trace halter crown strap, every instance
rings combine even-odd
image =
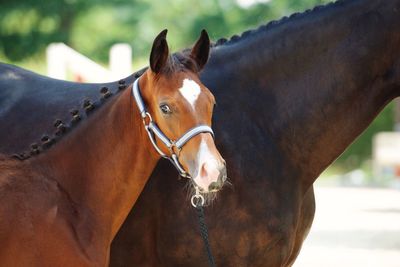
[[[132,92],[137,105],[139,110],[142,117],[143,118],[147,117],[146,116],[146,109],[144,103],[140,94],[138,83],[139,82],[139,78],[137,78],[134,82],[132,88]]]
[[[150,140],[153,146],[160,155],[164,158],[168,159],[176,168],[181,176],[188,178],[190,178],[190,176],[183,168],[179,162],[178,156],[173,149],[174,146],[179,150],[191,139],[197,135],[201,133],[210,133],[214,137],[214,133],[212,129],[207,125],[199,125],[189,130],[184,134],[176,141],[170,140],[161,130],[153,120],[151,116],[146,109],[145,105],[141,96],[139,86],[138,84],[139,78],[134,81],[132,88],[132,93],[139,110],[145,126],[147,132]],[[158,146],[156,141],[155,136],[165,144],[169,148],[171,152],[171,156],[167,156]],[[145,120],[148,116],[149,121],[147,125]]]

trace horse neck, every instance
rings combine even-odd
[[[226,105],[240,107],[241,113],[247,112],[256,130],[262,128],[264,136],[260,144],[270,144],[264,151],[276,151],[275,145],[282,155],[271,160],[281,159],[286,162],[280,166],[287,166],[291,163],[294,175],[304,183],[305,189],[309,187],[323,170],[364,130],[387,103],[400,94],[400,1],[374,1],[349,1],[293,18],[279,24],[252,34],[234,43],[219,47],[213,51],[213,55],[204,76],[218,84],[217,78],[226,82],[219,87],[230,88],[226,95],[236,96],[233,103],[228,96]],[[216,99],[222,99],[216,89]],[[218,77],[212,73],[218,68]]]
[[[130,210],[137,199],[158,159],[152,148],[144,129],[135,103],[129,89],[117,96],[99,110],[93,114],[77,128],[47,152],[32,160],[32,166],[38,165],[51,178],[57,180],[62,190],[66,192],[80,214],[78,224],[82,231],[89,231],[98,238],[111,242],[112,239]]]

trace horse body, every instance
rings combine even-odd
[[[8,203],[0,214],[3,219],[0,227],[3,235],[0,241],[5,250],[0,261],[8,266],[54,266],[60,264],[64,266],[104,266],[108,263],[110,243],[142,189],[157,161],[157,155],[147,148],[151,146],[144,131],[140,131],[141,121],[130,100],[130,93],[128,89],[124,94],[119,95],[94,115],[84,124],[62,141],[44,153],[24,161],[8,160],[3,161],[1,176],[3,182],[1,188],[2,203]],[[102,156],[104,153],[118,155],[117,159]],[[122,117],[128,118],[129,124],[124,120],[117,120]],[[142,141],[143,145],[136,144],[135,139]],[[107,136],[107,141],[96,141]],[[12,219],[7,218],[11,213]],[[118,186],[119,182],[125,186]]]
[[[155,40],[150,59],[152,66],[136,82],[134,86],[113,97],[84,122],[75,121],[79,126],[56,144],[45,141],[46,148],[37,144],[32,145],[32,155],[22,160],[0,157],[0,208],[0,244],[4,248],[0,253],[0,263],[5,266],[108,266],[111,242],[142,190],[160,156],[153,147],[143,122],[149,123],[139,109],[140,105],[138,99],[147,107],[147,114],[152,114],[153,122],[173,140],[182,135],[189,129],[195,129],[200,122],[203,127],[196,134],[192,134],[180,151],[178,160],[185,172],[191,175],[200,192],[205,192],[218,190],[226,173],[223,169],[213,170],[225,164],[214,145],[209,130],[204,131],[206,125],[210,125],[214,97],[199,81],[197,73],[204,65],[208,58],[209,42],[208,35],[204,31],[190,54],[170,57],[165,37],[167,31],[163,31]],[[183,83],[188,80],[196,82],[197,98],[195,105],[190,104],[179,91]],[[196,151],[201,149],[205,142],[209,153],[207,157],[213,160],[212,166],[198,157]],[[56,121],[58,133],[67,131],[66,125],[61,121]],[[93,110],[93,104],[86,103],[87,110]],[[160,146],[167,157],[169,153],[166,147]],[[12,105],[3,105],[6,114]],[[110,95],[108,91],[103,89],[103,93]],[[135,93],[133,98],[132,89]]]
[[[215,47],[212,51],[210,61],[201,75],[203,83],[212,89],[218,101],[214,116],[214,121],[217,145],[230,166],[228,172],[234,188],[221,192],[217,201],[206,212],[212,247],[218,266],[291,266],[312,223],[314,211],[314,200],[312,184],[318,176],[367,126],[385,105],[400,94],[400,0],[356,0],[339,2],[302,15],[297,15],[274,25],[263,27],[240,38]],[[161,161],[113,243],[111,257],[111,266],[204,266],[206,261],[197,227],[195,214],[191,206],[182,204],[187,194],[168,182],[166,178],[176,175],[173,169]],[[53,82],[57,90],[68,83],[46,79],[37,84],[38,90]],[[0,80],[1,88],[26,87],[21,81],[12,81]],[[73,88],[100,87],[104,85],[71,84]],[[9,152],[17,147],[18,139],[10,140]],[[16,121],[2,115],[0,121]],[[32,129],[39,136],[44,129]],[[132,81],[134,77],[128,77],[127,81]],[[50,94],[60,94],[54,90]],[[23,73],[17,69],[14,73]],[[118,85],[113,82],[110,87]]]
[[[214,49],[209,63],[202,74],[202,81],[213,90],[219,102],[214,116],[217,144],[231,168],[228,170],[234,189],[221,192],[218,199],[206,213],[211,239],[211,244],[218,266],[292,266],[311,225],[315,208],[312,184],[318,176],[370,123],[385,105],[400,94],[400,1],[342,1],[306,14],[295,16],[280,23],[254,32]],[[112,266],[205,266],[206,256],[202,248],[194,212],[188,207],[172,210],[185,198],[184,194],[172,189],[161,192],[155,189],[166,186],[161,179],[152,179],[139,199],[112,246]],[[167,176],[165,166],[156,169],[153,178]],[[171,190],[179,200],[168,200],[166,196]],[[178,240],[173,237],[186,232],[185,238]]]

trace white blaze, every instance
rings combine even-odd
[[[210,150],[205,140],[201,140],[197,157],[198,169],[198,175],[194,178],[194,182],[200,187],[207,192],[209,185],[213,182],[217,182],[219,175],[218,162],[213,155]],[[206,176],[202,176],[202,171],[203,165],[205,168]]]
[[[200,96],[201,90],[199,84],[194,81],[190,79],[184,79],[183,82],[183,84],[179,91],[184,98],[190,103],[193,109],[194,109],[195,102],[197,101],[199,94]]]

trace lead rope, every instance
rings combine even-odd
[[[192,206],[195,208],[197,212],[200,229],[200,231],[206,251],[208,258],[209,266],[214,267],[216,267],[215,261],[213,256],[212,253],[208,235],[208,228],[205,221],[204,206],[205,201],[203,196],[199,193],[199,190],[196,186],[196,194],[192,196],[191,201]]]

